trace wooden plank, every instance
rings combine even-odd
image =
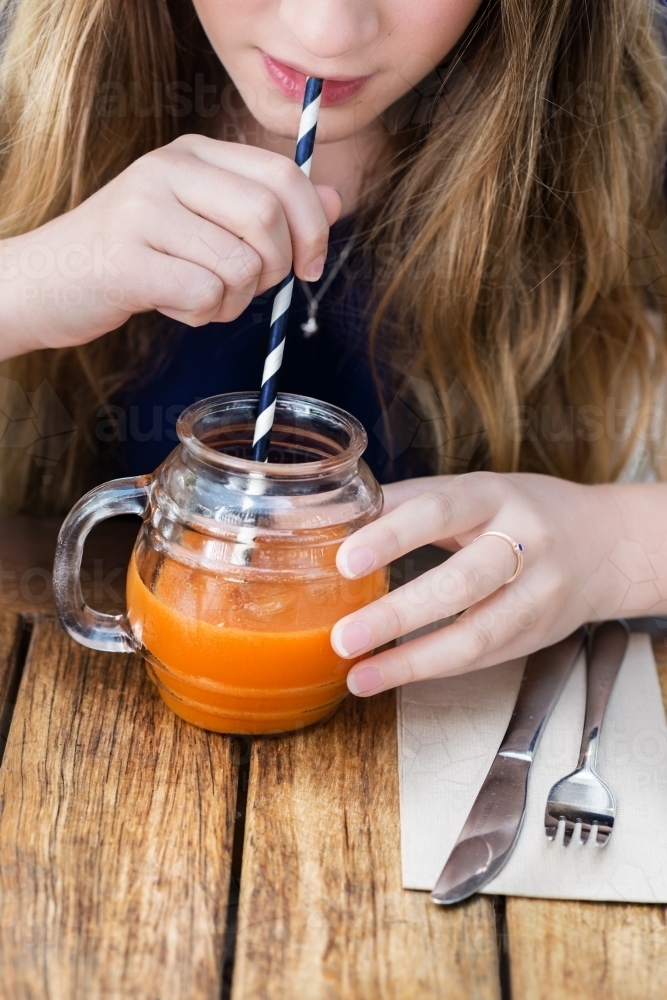
[[[0,516],[0,610],[16,611],[29,616],[54,614],[52,570],[57,537],[62,518],[43,518],[20,515]],[[93,530],[86,545],[82,570],[82,588],[87,601],[101,610],[117,613],[123,609],[125,597],[125,572],[139,525],[138,518],[116,518],[103,522]]]
[[[667,963],[667,908],[660,906],[508,898],[506,912],[512,999],[517,1000],[574,1000],[585,997],[589,1000],[664,1000]],[[667,710],[667,647],[664,640],[655,640],[654,646],[665,706]]]
[[[23,630],[23,624],[19,615],[9,612],[0,611],[0,762],[3,755],[14,706],[20,644]]]
[[[219,998],[237,775],[230,739],[201,731],[180,721],[162,704],[137,657],[92,652],[71,642],[53,621],[35,625],[0,777],[0,962],[3,1000],[83,1000],[130,997],[134,1000],[190,1000]]]
[[[653,640],[653,649],[656,661],[657,669],[661,687],[663,700],[663,704],[667,714],[667,638],[657,638]]]
[[[500,995],[493,902],[481,896],[458,908],[435,908],[427,894],[401,889],[395,696],[393,692],[368,700],[350,698],[330,722],[288,737],[256,741],[252,752],[239,911],[239,923],[232,1000],[323,1000],[445,998],[449,1000],[495,1000]]]
[[[667,962],[667,932],[664,907],[508,898],[507,909],[512,1000],[599,1000],[664,1000]]]

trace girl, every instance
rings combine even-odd
[[[667,612],[667,486],[656,481],[665,470],[664,215],[661,191],[666,96],[658,9],[642,0],[166,0],[5,0],[3,26],[0,194],[0,349],[4,363],[2,486],[5,507],[65,508],[92,479],[108,477],[111,458],[128,472],[149,472],[173,446],[175,415],[198,396],[259,385],[272,288],[293,264],[299,282],[281,388],[327,398],[358,414],[370,433],[369,459],[386,482],[386,513],[341,546],[338,566],[347,577],[361,576],[422,544],[437,543],[455,554],[439,568],[336,624],[331,642],[350,658],[444,617],[463,612],[454,624],[363,661],[348,676],[351,691],[366,695],[409,681],[487,666],[554,642],[586,620]],[[326,79],[311,182],[291,163],[306,74]],[[33,403],[41,433],[37,444],[22,437]]]

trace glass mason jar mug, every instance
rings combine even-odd
[[[368,439],[357,419],[335,407],[310,398],[279,395],[268,463],[261,465],[250,459],[258,394],[236,393],[209,398],[186,409],[176,424],[180,444],[152,476],[116,480],[92,490],[75,505],[61,528],[54,569],[54,595],[61,624],[74,639],[96,650],[141,653],[166,705],[187,721],[213,731],[248,734],[286,732],[321,720],[333,713],[346,694],[346,675],[352,663],[338,656],[330,645],[330,629],[338,619],[384,594],[388,588],[385,569],[353,582],[342,577],[334,566],[337,549],[345,537],[381,513],[382,491],[361,458]],[[126,614],[104,615],[84,604],[79,580],[85,536],[99,520],[127,512],[144,517],[128,569]]]

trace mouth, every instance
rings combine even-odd
[[[296,103],[301,103],[303,99],[307,74],[302,71],[281,62],[264,52],[261,52],[264,67],[270,81],[282,95]],[[322,107],[331,107],[343,104],[354,98],[362,89],[373,74],[365,76],[355,77],[326,78],[324,82],[321,104]]]

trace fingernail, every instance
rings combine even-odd
[[[325,256],[321,255],[308,264],[305,269],[305,276],[307,280],[312,281],[318,280],[321,276],[323,272],[325,263]]]
[[[338,654],[345,657],[354,655],[367,648],[371,641],[371,630],[364,624],[359,622],[355,623],[354,622],[339,628],[335,628],[332,633],[331,640],[333,647]]]
[[[349,578],[354,578],[370,568],[373,564],[375,560],[375,554],[369,547],[359,547],[350,550],[341,557],[341,572]]]
[[[377,667],[370,665],[366,665],[358,668],[350,672],[347,677],[347,685],[349,690],[355,695],[362,695],[369,694],[383,686],[383,679],[381,674]]]

